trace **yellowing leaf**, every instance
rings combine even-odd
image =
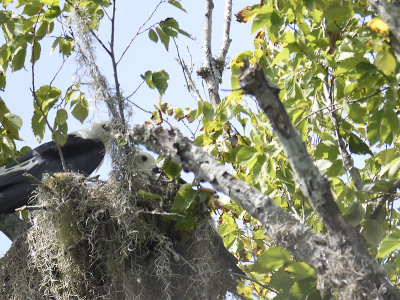
[[[396,66],[396,61],[394,57],[390,52],[385,50],[382,50],[378,52],[376,56],[375,63],[374,63],[378,69],[382,71],[386,76],[390,76],[394,71]]]
[[[237,21],[240,22],[246,23],[253,18],[256,14],[256,12],[254,12],[252,7],[250,6],[246,6],[246,7],[242,9],[235,14],[236,18]]]
[[[372,19],[371,19],[368,24],[368,26],[372,31],[383,34],[384,35],[388,35],[389,33],[389,28],[386,22],[381,19],[382,18],[377,17]]]
[[[245,286],[243,290],[244,293],[246,297],[251,297],[253,290],[250,286]]]

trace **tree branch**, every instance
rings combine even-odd
[[[219,54],[218,61],[223,62],[225,62],[226,57],[230,44],[232,40],[230,38],[230,31],[232,15],[232,0],[227,0],[225,1],[224,22],[223,37]]]
[[[116,4],[116,0],[114,0],[113,3],[112,13],[111,28],[110,55],[112,62],[114,78],[114,83],[116,90],[116,99],[118,107],[119,113],[119,119],[122,124],[123,128],[123,133],[125,133],[126,128],[126,124],[124,112],[124,106],[122,96],[120,89],[120,85],[118,75],[118,68],[115,57],[115,51],[114,47],[115,41],[115,24]]]
[[[212,0],[206,0],[205,13],[204,29],[203,52],[204,60],[203,65],[197,72],[206,82],[211,104],[218,105],[221,101],[219,94],[219,85],[221,78],[221,73],[216,66],[216,62],[212,55],[211,38],[212,40],[212,11],[214,7],[214,4]]]
[[[276,205],[274,201],[256,189],[252,188],[242,181],[229,174],[225,167],[217,161],[205,151],[198,147],[175,128],[169,130],[159,127],[154,129],[149,126],[143,125],[135,125],[130,132],[130,137],[135,144],[142,144],[150,150],[170,159],[181,165],[185,171],[192,171],[196,176],[196,181],[206,181],[211,183],[215,189],[222,192],[230,197],[247,210],[251,215],[259,220],[263,225],[268,236],[276,243],[285,247],[292,252],[295,257],[306,262],[317,270],[323,273],[326,268],[326,260],[330,255],[330,251],[326,247],[326,238],[315,233],[306,225],[300,222],[293,216]]]
[[[47,116],[43,110],[42,105],[39,101],[36,95],[35,80],[35,54],[36,32],[36,28],[39,21],[39,18],[41,14],[43,5],[42,5],[38,14],[38,16],[34,25],[33,30],[32,51],[31,50],[32,62],[31,66],[32,88],[32,93],[34,100],[34,101],[39,109],[45,121],[47,126],[51,132],[53,140],[54,140],[61,162],[64,171],[68,171],[68,170],[62,151],[55,134],[53,129],[48,120]],[[58,72],[57,72],[55,76],[57,76]],[[44,99],[47,95],[47,92],[45,96]]]
[[[153,11],[148,18],[139,28],[136,33],[131,39],[127,46],[122,53],[120,57],[116,63],[119,64],[119,63],[123,58],[126,53],[138,35],[148,30],[153,27],[155,26],[153,25],[152,25],[144,30],[142,32],[141,30],[151,19],[155,13],[158,9],[161,4],[165,2],[165,0],[160,0],[158,4],[156,6]]]
[[[0,214],[0,231],[2,231],[13,243],[21,233],[25,232],[27,227],[25,222],[23,222],[15,213],[12,213],[8,214]]]
[[[349,272],[347,281],[359,286],[356,290],[371,289],[371,283],[383,294],[385,299],[396,299],[400,297],[399,292],[385,276],[379,265],[369,252],[362,235],[352,226],[342,216],[330,190],[330,182],[322,176],[313,163],[299,134],[294,127],[283,105],[278,96],[279,90],[270,83],[259,65],[251,66],[246,61],[239,79],[240,87],[248,94],[255,95],[258,102],[270,121],[276,135],[280,141],[290,164],[296,180],[303,194],[309,198],[311,206],[320,217],[328,230],[329,240],[333,247],[346,254],[348,263],[357,265],[363,263],[363,279],[359,278],[359,274]],[[385,286],[385,292],[381,288]]]

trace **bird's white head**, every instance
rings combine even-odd
[[[152,155],[150,153],[142,151],[140,151],[136,154],[135,159],[135,163],[137,171],[144,171],[146,172],[151,171],[156,167],[157,167],[156,161]]]
[[[100,122],[95,122],[91,127],[81,130],[73,132],[73,134],[74,134],[81,137],[85,139],[96,139],[102,141],[106,149],[109,149],[110,144],[112,139],[110,122],[102,121]]]

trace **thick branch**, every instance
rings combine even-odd
[[[371,288],[372,282],[379,291],[384,286],[386,290],[383,293],[387,299],[397,299],[400,297],[398,292],[387,279],[382,271],[380,266],[370,254],[365,244],[363,237],[342,216],[330,190],[330,186],[329,181],[320,174],[319,170],[315,167],[299,134],[294,127],[283,105],[278,96],[279,90],[275,87],[267,80],[263,71],[259,65],[251,66],[246,62],[239,80],[241,88],[248,94],[255,95],[260,106],[269,119],[276,135],[280,141],[287,156],[295,177],[296,181],[299,185],[302,193],[310,199],[310,203],[313,208],[321,218],[327,228],[331,238],[331,242],[348,256],[347,260],[353,260],[357,264],[362,263],[365,268],[362,280],[357,274],[347,273],[349,283],[356,274],[357,283],[361,289],[366,288]]]
[[[0,231],[1,231],[14,243],[18,236],[26,230],[26,223],[23,222],[16,214],[12,213],[10,214],[0,214]]]
[[[322,274],[326,269],[326,262],[330,255],[330,251],[326,245],[326,239],[310,230],[307,225],[301,223],[290,214],[279,207],[268,197],[256,189],[252,188],[242,181],[229,174],[224,165],[219,163],[205,151],[193,144],[189,139],[185,137],[176,129],[167,130],[160,127],[155,129],[145,125],[137,125],[131,130],[130,137],[134,143],[143,144],[149,149],[173,160],[183,166],[184,170],[194,172],[198,181],[206,181],[211,183],[215,189],[224,193],[234,200],[262,223],[268,236],[276,243],[286,248],[293,253],[296,258],[306,262],[318,271],[317,273]]]
[[[287,156],[297,182],[303,194],[311,200],[311,204],[313,208],[318,214],[326,225],[330,233],[334,235],[338,232],[341,234],[347,231],[350,225],[345,220],[341,214],[338,207],[334,201],[330,189],[330,185],[327,179],[322,176],[308,155],[306,147],[297,131],[292,124],[290,119],[283,105],[278,97],[279,90],[267,81],[261,68],[256,66],[245,68],[239,80],[241,87],[246,93],[255,95],[260,106],[268,117],[274,129],[275,133],[279,139]]]

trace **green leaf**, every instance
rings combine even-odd
[[[87,100],[83,97],[82,99],[82,95],[79,91],[74,97],[74,98],[71,103],[71,107],[74,107],[72,111],[72,115],[82,123],[87,117],[89,113],[89,107]],[[80,99],[77,101],[75,100]]]
[[[48,85],[44,85],[39,88],[35,93],[36,99],[39,103],[39,104],[45,115],[49,112],[49,111],[54,105],[57,102],[61,95],[61,91],[58,89],[54,87],[52,87]]]
[[[203,107],[203,111],[204,117],[208,120],[214,120],[215,118],[215,112],[214,108],[209,102],[205,102]]]
[[[40,112],[35,112],[32,118],[31,123],[33,131],[38,142],[41,142],[44,136],[46,123],[45,120],[45,119]]]
[[[169,42],[170,38],[168,34],[165,33],[161,27],[156,27],[156,31],[161,41],[164,45],[167,51],[169,50]]]
[[[307,278],[302,280],[301,280],[294,282],[294,283],[289,293],[298,299],[308,299],[312,299],[308,297],[305,297],[311,294],[315,294],[316,298],[314,299],[321,299],[318,292],[317,294],[315,279],[311,278]]]
[[[372,153],[370,149],[367,144],[362,141],[359,137],[352,133],[350,133],[349,142],[349,148],[352,153],[359,154],[371,154],[372,156]]]
[[[26,55],[26,44],[22,46],[19,46],[14,52],[12,56],[12,60],[11,64],[13,72],[14,71],[16,71],[24,67]]]
[[[282,268],[275,272],[273,273],[271,277],[270,286],[275,289],[277,290],[281,290],[287,293],[287,295],[294,282],[294,279],[286,272],[285,272],[283,268]],[[290,299],[289,297],[285,297],[281,298],[276,297],[274,298],[283,299]]]
[[[197,217],[195,216],[184,216],[186,217],[175,218],[176,222],[175,226],[174,226],[176,230],[184,231],[191,230],[193,229],[196,223],[197,219]]]
[[[137,193],[139,199],[145,200],[158,199],[163,199],[161,198],[163,197],[158,194],[149,193],[149,192],[142,190],[144,189],[139,189]]]
[[[359,201],[353,201],[352,203],[347,209],[344,215],[344,216],[353,226],[357,226],[363,219],[365,215],[366,211]]]
[[[221,225],[218,227],[218,231],[221,236],[224,237],[233,233],[236,235],[237,229],[238,231],[237,224],[233,221],[231,222],[225,222]]]
[[[163,168],[164,173],[171,179],[178,178],[176,177],[180,176],[182,169],[178,164],[170,160],[168,160],[165,164]]]
[[[178,33],[179,26],[177,22],[174,18],[167,18],[167,19],[161,22],[160,21],[160,26],[162,29],[168,36],[177,37]]]
[[[157,43],[158,41],[158,37],[156,33],[153,29],[150,29],[149,32],[148,37],[149,35],[150,40],[151,40]]]
[[[400,235],[398,231],[397,231],[392,234],[388,236],[387,236],[383,239],[378,251],[377,256],[377,258],[382,258],[387,257],[390,253],[399,249],[400,247]]]
[[[184,184],[182,185],[181,185],[179,190],[175,197],[172,208],[172,211],[179,212],[184,211],[189,208],[195,199],[198,193],[197,191],[193,190],[192,185],[190,184]]]
[[[325,175],[328,171],[329,169],[332,165],[333,164],[332,161],[325,159],[320,159],[315,162],[316,167],[318,168],[322,175]]]
[[[385,50],[382,50],[377,53],[376,58],[374,63],[378,69],[382,71],[386,76],[390,76],[394,71],[396,67],[396,61],[393,55],[389,51]]]
[[[66,123],[66,121],[68,118],[68,114],[66,110],[64,109],[59,109],[57,112],[55,120],[56,125],[57,124],[61,124]]]
[[[180,2],[176,0],[169,0],[168,3],[172,5],[185,12],[187,11],[182,7],[182,6]]]
[[[70,55],[73,48],[73,44],[72,44],[71,40],[66,39],[62,39],[59,44],[60,51],[61,51],[63,55],[68,56]]]
[[[31,57],[31,63],[34,62],[35,62],[40,58],[41,50],[41,46],[39,42],[35,41],[34,46],[34,50],[33,57]]]
[[[400,168],[400,157],[399,157],[392,161],[392,164],[391,162],[390,167],[388,173],[388,178],[391,179],[396,179],[400,176],[398,176]]]
[[[152,73],[152,82],[157,89],[160,95],[162,96],[165,92],[168,86],[169,78],[169,77],[168,73],[163,70],[162,70]]]
[[[57,112],[54,124],[53,129],[57,143],[61,146],[65,144],[68,136],[68,126],[66,122],[66,121],[68,117],[66,110],[62,109],[61,109],[57,111]]]
[[[271,247],[260,255],[259,255],[254,264],[251,268],[250,268],[252,272],[264,273],[268,273],[281,267],[287,262],[289,261],[291,257],[288,251],[282,247],[278,246],[274,247]]]
[[[343,51],[345,52],[340,52],[336,60],[337,62],[351,58],[352,58],[356,55],[355,54],[354,52],[349,52]]]
[[[57,18],[61,13],[61,10],[59,6],[51,6],[45,11],[44,16],[45,19],[50,22]]]
[[[252,25],[251,30],[251,34],[252,34],[263,27],[268,25],[270,22],[271,13],[266,13],[264,14],[259,14],[255,16]],[[272,8],[271,11],[272,13]]]
[[[19,116],[12,113],[6,113],[5,115],[4,113],[4,118],[13,126],[16,128],[20,128],[22,125],[22,120]],[[2,124],[4,121],[3,119]],[[0,118],[1,120],[1,116]]]
[[[303,262],[291,262],[285,269],[286,273],[287,272],[293,273],[291,274],[294,275],[296,281],[301,280],[307,278],[314,278],[316,277],[314,269],[312,268],[307,264]]]
[[[39,2],[35,2],[33,1],[32,3],[28,3],[25,5],[22,13],[29,16],[33,16],[38,14],[41,10],[42,6]]]
[[[275,65],[277,63],[283,60],[285,60],[289,58],[290,52],[288,48],[283,48],[275,58],[272,62],[271,65],[271,67]]]
[[[0,25],[2,25],[9,21],[11,16],[10,15],[10,11],[8,11],[0,10]]]
[[[246,162],[251,160],[256,156],[258,151],[254,147],[248,146],[244,146],[240,148],[236,155],[236,162],[239,163],[246,163]]]
[[[373,219],[369,219],[365,221],[363,229],[363,233],[365,238],[368,242],[374,246],[381,242],[382,240],[385,236],[385,232],[382,227],[380,223]]]
[[[40,0],[40,3],[50,6],[59,6],[59,0]]]

